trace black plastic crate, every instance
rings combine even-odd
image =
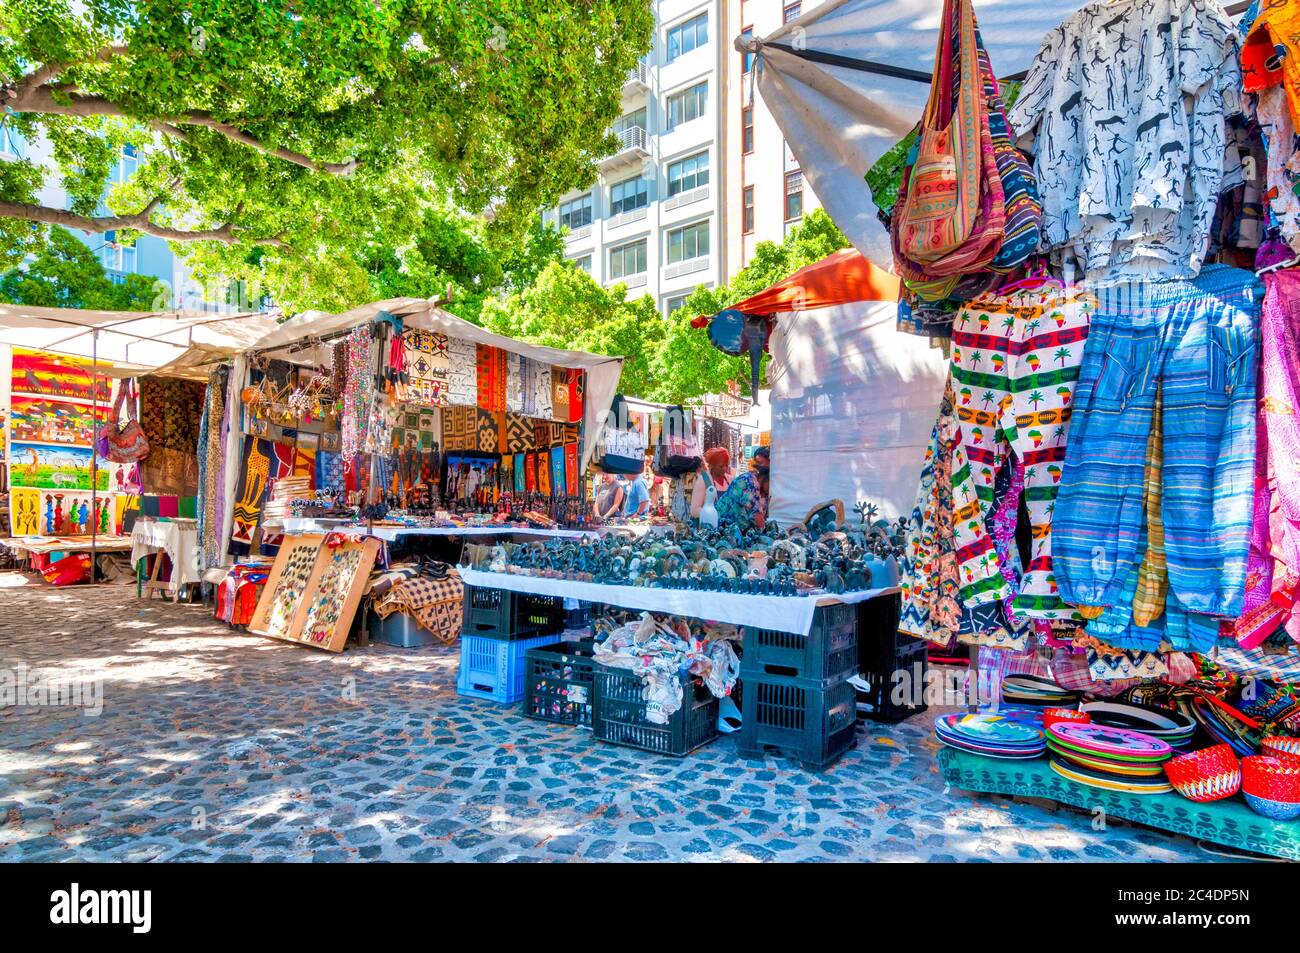
[[[752,627],[744,628],[741,678],[780,676],[816,682],[837,678],[856,670],[858,659],[858,611],[855,605],[835,604],[816,608],[811,629],[807,636]]]
[[[563,642],[528,650],[525,654],[525,671],[523,713],[527,717],[560,724],[591,726],[595,676],[594,643],[589,640]]]
[[[929,643],[898,632],[896,620],[890,626],[862,637],[860,660],[860,680],[869,687],[859,693],[859,713],[862,717],[885,723],[895,723],[926,710],[925,693]]]
[[[593,731],[596,738],[602,741],[680,758],[716,738],[719,703],[707,688],[696,684],[690,676],[683,676],[683,703],[665,725],[655,724],[646,719],[647,704],[643,699],[643,681],[637,674],[596,664],[595,670],[595,691],[593,713]]]
[[[465,588],[462,634],[504,640],[510,640],[563,632],[565,617],[562,598],[516,592],[504,589],[467,586]]]
[[[779,676],[744,680],[742,723],[738,741],[738,751],[745,758],[761,757],[767,747],[775,748],[800,763],[805,770],[814,771],[824,770],[855,745],[856,717],[856,691],[850,682],[842,680],[817,688],[802,680]]]

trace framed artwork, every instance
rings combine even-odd
[[[111,382],[108,378],[94,374],[92,361],[86,359],[59,355],[15,347],[12,351],[11,393],[62,398],[74,398],[86,401],[97,399],[107,404],[111,398]]]
[[[249,625],[249,630],[255,633],[285,639],[290,638],[301,601],[315,566],[319,550],[325,537],[318,534],[290,537],[281,545]]]
[[[404,414],[404,427],[408,429],[419,429],[420,426],[421,414],[417,412],[409,412]]]
[[[38,490],[27,488],[11,490],[11,524],[14,535],[73,536],[113,533],[116,525],[116,504],[114,495],[104,493],[92,494],[89,490],[75,491]]]
[[[40,490],[25,488],[14,488],[10,495],[10,515],[11,533],[14,537],[42,535],[40,512]]]
[[[91,489],[93,450],[89,447],[58,447],[27,443],[14,442],[11,449],[10,480],[12,486],[66,491]],[[95,475],[98,490],[107,490],[111,479],[105,462]]]
[[[341,440],[339,431],[326,431],[321,434],[321,449],[331,452],[339,452]]]
[[[373,538],[356,538],[335,546],[322,546],[295,621],[295,640],[333,652],[342,651],[371,570],[378,555],[381,541]]]
[[[92,446],[96,421],[105,422],[112,416],[112,406],[99,404],[96,414],[94,405],[46,397],[14,395],[11,401],[11,434],[14,441],[37,442],[65,445]]]

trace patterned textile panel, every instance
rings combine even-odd
[[[536,364],[536,373],[534,379],[534,403],[532,413],[534,417],[547,420],[551,419],[553,415],[553,395],[552,391],[551,366],[547,364]]]
[[[552,436],[551,431],[551,423],[545,420],[537,419],[534,422],[534,446],[538,451],[550,449]]]
[[[579,369],[569,369],[569,422],[576,422],[582,421],[585,396],[586,380],[586,373]]]
[[[577,442],[568,443],[563,447],[565,467],[565,475],[566,487],[568,495],[578,495],[580,487],[579,468],[579,450]]]
[[[197,452],[199,429],[206,393],[206,385],[198,382],[166,378],[144,377],[139,382],[141,404],[140,423],[149,441],[150,448],[169,449],[193,454]]]
[[[506,400],[508,365],[506,351],[489,345],[476,344],[477,385],[476,403],[479,408],[495,412],[504,412],[506,408]]]
[[[537,461],[538,453],[530,452],[525,455],[525,466],[524,470],[525,490],[528,493],[532,493],[537,492],[538,483],[537,478]]]
[[[515,413],[524,413],[524,401],[522,371],[523,358],[516,354],[507,352],[506,393],[506,410]]]
[[[449,406],[442,409],[443,425],[443,446],[446,451],[465,451],[475,449],[477,436],[477,410],[472,407]]]
[[[537,453],[536,464],[536,492],[544,496],[551,496],[551,472],[549,451]]]
[[[505,441],[506,427],[504,411],[490,411],[481,408],[477,410],[476,425],[475,448],[481,453],[501,453],[505,451]]]
[[[242,452],[233,510],[234,524],[229,550],[230,554],[239,556],[248,555],[253,533],[260,519],[261,511],[275,464],[274,445],[269,441],[246,434]]]
[[[551,491],[558,496],[567,496],[566,481],[566,472],[564,450],[564,446],[558,445],[550,450],[550,465]]]
[[[403,398],[407,403],[416,403],[432,407],[446,404],[449,383],[450,363],[448,338],[443,334],[422,329],[408,329],[403,334],[406,367],[409,379]]]
[[[454,338],[448,338],[449,363],[447,404],[474,407],[477,403],[477,352],[475,342]]]
[[[552,390],[552,408],[551,419],[565,422],[569,421],[569,406],[570,400],[569,373],[567,368],[552,366],[551,370]]]
[[[505,419],[506,431],[506,446],[509,453],[520,453],[536,449],[533,419],[518,414],[507,412]]]

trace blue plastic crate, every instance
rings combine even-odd
[[[462,635],[460,662],[457,680],[457,694],[506,704],[520,701],[524,694],[527,650],[562,642],[562,637],[552,634],[506,641],[493,637]]]

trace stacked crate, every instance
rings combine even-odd
[[[743,757],[761,757],[767,748],[775,748],[800,763],[805,769],[817,771],[828,767],[855,744],[856,716],[856,694],[848,679],[858,671],[857,606],[839,604],[818,607],[808,636],[750,627],[745,627],[741,668],[742,698],[742,723],[737,746]]]
[[[457,681],[458,694],[503,703],[517,703],[524,695],[526,656],[529,650],[562,641],[564,628],[563,602],[560,598],[519,593],[510,590],[465,586],[460,663]]]

